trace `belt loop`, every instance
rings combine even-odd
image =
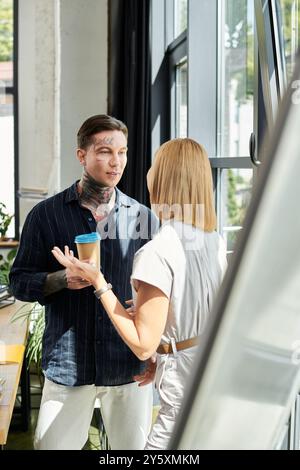
[[[174,356],[175,358],[177,355],[177,350],[176,343],[174,338],[171,338],[171,345]]]

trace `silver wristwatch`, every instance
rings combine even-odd
[[[103,294],[109,290],[113,289],[112,288],[112,286],[109,282],[106,286],[100,289],[94,291],[94,293],[98,300],[99,298],[100,300],[100,298]]]

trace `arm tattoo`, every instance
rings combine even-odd
[[[66,270],[64,269],[53,273],[49,273],[47,276],[46,281],[44,287],[44,295],[47,296],[57,292],[67,287],[67,283]]]

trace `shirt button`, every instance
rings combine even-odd
[[[92,222],[93,219],[90,217],[89,216],[88,221]]]

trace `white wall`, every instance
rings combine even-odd
[[[75,179],[80,177],[80,168],[75,157],[77,129],[89,115],[107,112],[107,0],[19,0],[19,169],[20,187],[46,187],[51,195],[71,184]],[[35,200],[20,199],[21,227],[28,212],[38,201]]]

